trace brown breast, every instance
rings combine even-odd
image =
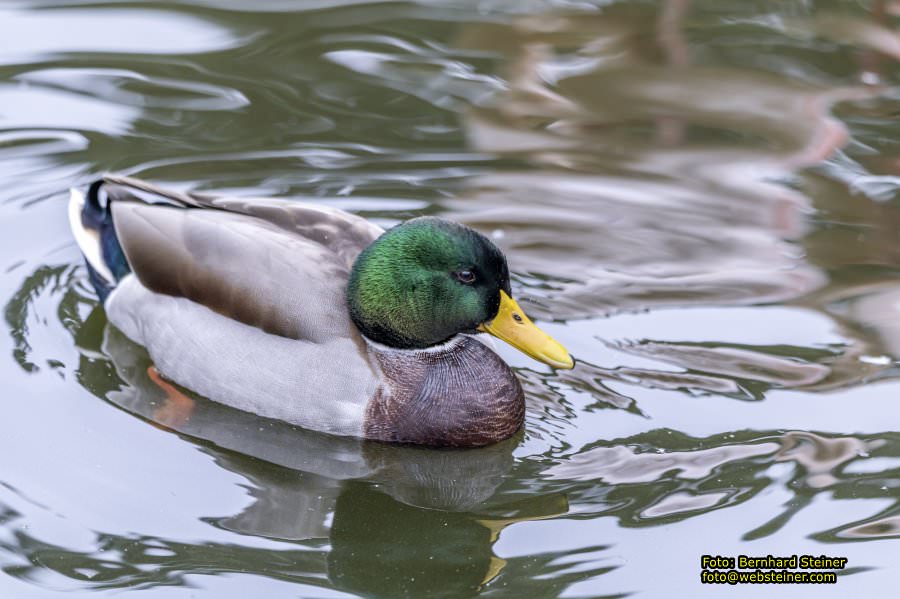
[[[454,447],[474,447],[486,445],[508,438],[520,428],[524,420],[524,395],[518,380],[505,362],[494,351],[469,336],[459,336],[440,350],[416,351],[379,350],[374,352],[384,374],[384,382],[367,406],[364,434],[367,438],[383,441]]]

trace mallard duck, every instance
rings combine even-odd
[[[322,432],[384,441],[440,446],[473,447],[497,442],[514,434],[524,421],[524,396],[515,374],[491,348],[483,332],[498,337],[536,359],[557,368],[573,368],[574,362],[565,348],[533,324],[512,297],[506,257],[488,238],[461,224],[434,217],[414,218],[386,231],[360,217],[335,209],[279,199],[240,199],[166,190],[133,178],[108,175],[92,184],[85,193],[73,189],[69,209],[70,224],[110,323],[146,349],[160,375],[179,386],[234,408]]]

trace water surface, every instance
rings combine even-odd
[[[0,594],[4,597],[100,597],[131,589],[152,597],[569,597],[754,596],[773,589],[700,585],[699,555],[828,554],[850,559],[835,587],[778,587],[782,596],[882,595],[896,583],[900,528],[900,289],[899,8],[896,2],[785,1],[417,1],[14,0],[0,8],[0,294],[2,298],[0,460]],[[515,294],[535,319],[571,350],[579,366],[556,373],[507,348],[499,348],[527,389],[527,425],[522,435],[493,447],[465,452],[389,447],[309,433],[203,402],[187,424],[165,412],[164,394],[147,376],[148,357],[106,323],[66,226],[66,191],[110,170],[183,189],[286,196],[351,210],[386,226],[423,213],[459,219],[491,236],[509,256]]]

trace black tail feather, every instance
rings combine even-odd
[[[132,271],[116,234],[111,207],[111,198],[107,197],[105,201],[101,198],[101,190],[108,182],[103,178],[95,181],[88,187],[85,196],[85,201],[81,217],[83,226],[97,232],[100,245],[100,256],[104,264],[115,279],[109,281],[88,263],[89,279],[103,302],[119,281]]]

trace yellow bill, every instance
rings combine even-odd
[[[570,369],[574,367],[574,361],[568,352],[562,345],[536,326],[525,314],[514,299],[501,290],[499,311],[493,320],[479,326],[479,330],[486,332],[506,342],[534,359],[555,367],[563,369]]]

